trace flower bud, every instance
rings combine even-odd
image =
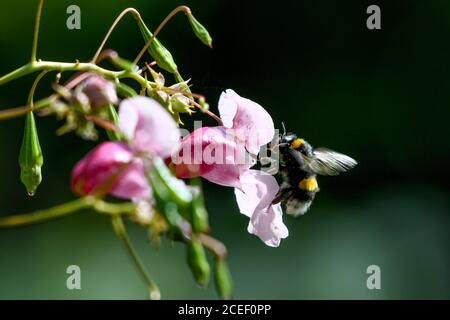
[[[167,194],[168,198],[167,201],[171,201],[181,206],[187,206],[191,203],[192,199],[192,195],[186,185],[183,181],[174,177],[169,170],[162,159],[158,157],[154,157],[152,164],[152,171],[163,185],[169,194]]]
[[[206,257],[205,251],[201,243],[197,238],[193,237],[191,242],[187,246],[187,257],[189,266],[197,283],[202,287],[206,287],[209,281],[210,273],[210,267]]]
[[[158,39],[154,38],[151,43],[148,49],[149,53],[155,60],[158,65],[163,69],[171,73],[177,73],[177,66],[171,54],[161,43]],[[151,39],[153,35],[140,17],[136,17],[141,32],[145,42],[147,42]]]
[[[90,105],[94,108],[103,107],[111,103],[116,104],[118,103],[118,99],[115,88],[114,84],[97,75],[92,75],[83,82],[82,87],[82,92],[88,97]]]
[[[116,86],[117,94],[122,97],[126,98],[130,98],[136,96],[137,94],[135,90],[131,87],[121,82],[120,82],[116,84]]]
[[[215,262],[214,271],[214,277],[216,288],[218,294],[221,299],[230,299],[232,296],[233,288],[233,284],[230,271],[227,264],[225,259],[218,257]]]
[[[188,14],[187,16],[190,24],[194,33],[200,41],[211,48],[212,48],[212,39],[209,33],[205,27],[191,14]]]
[[[109,121],[117,128],[118,122],[118,116],[117,112],[115,108],[112,104],[109,104],[107,108],[107,116]],[[117,141],[121,140],[121,137],[118,131],[116,131],[117,129],[115,130],[106,130],[107,135],[109,140],[113,141]]]
[[[193,198],[191,210],[191,216],[190,218],[192,226],[193,231],[199,233],[205,233],[209,232],[209,228],[208,215],[207,211],[205,207],[203,194],[202,189],[201,181],[198,177],[194,179],[191,179],[191,185],[196,189],[193,192]]]
[[[43,164],[43,157],[40,145],[33,112],[29,112],[26,116],[23,138],[19,156],[19,163],[21,171],[20,176],[22,182],[25,186],[29,195],[32,196],[35,192],[42,180],[41,168]]]
[[[180,93],[176,93],[172,95],[170,102],[173,111],[176,112],[183,113],[187,113],[191,114],[192,113],[194,108],[190,105],[190,101],[187,97]]]

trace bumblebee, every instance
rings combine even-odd
[[[280,183],[280,189],[272,203],[275,204],[280,202],[284,203],[286,213],[295,216],[302,215],[306,213],[311,205],[319,188],[316,177],[316,175],[322,175],[333,176],[346,171],[354,167],[358,163],[349,156],[324,148],[313,148],[306,140],[299,138],[296,134],[284,132],[280,137],[276,150],[271,150],[278,153],[279,161],[279,169],[277,176]]]

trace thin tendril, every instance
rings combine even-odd
[[[98,58],[103,48],[110,36],[113,31],[122,18],[128,13],[131,12],[135,15],[136,15],[140,16],[139,12],[136,9],[132,8],[127,8],[119,14],[112,24],[104,38],[101,43],[94,56],[91,60],[91,63],[97,63]]]
[[[30,90],[28,98],[27,103],[32,111],[34,104],[34,94],[38,84],[43,77],[44,77],[47,72],[48,71],[44,70],[37,76]]]
[[[186,6],[179,6],[170,12],[166,17],[160,24],[156,30],[153,35],[147,42],[143,48],[141,50],[135,59],[134,58],[133,64],[137,65],[137,64],[146,51],[149,47],[152,42],[156,37],[162,29],[174,15],[181,11],[185,12],[187,14],[191,14],[191,10]]]
[[[39,0],[39,2],[35,20],[34,34],[31,55],[31,63],[35,62],[36,61],[36,57],[38,41],[39,34],[40,22],[43,4],[44,0]]]

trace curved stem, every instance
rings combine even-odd
[[[158,287],[154,281],[150,277],[138,255],[129,237],[124,225],[122,217],[118,215],[112,217],[112,222],[113,228],[116,234],[123,243],[127,251],[135,266],[139,272],[146,283],[148,288],[151,300],[160,300],[160,292]]]
[[[37,76],[30,90],[27,102],[31,109],[33,109],[34,100],[33,102],[33,100],[35,91],[37,86],[40,81],[45,75],[47,72],[48,71],[44,70]]]
[[[101,43],[94,56],[91,60],[91,63],[97,63],[98,58],[103,48],[110,36],[113,31],[122,18],[128,13],[131,12],[135,15],[139,15],[139,13],[136,9],[132,8],[127,8],[120,13],[114,21]]]
[[[136,57],[133,62],[133,64],[137,65],[137,64],[146,51],[149,47],[152,42],[156,37],[162,29],[168,22],[171,19],[179,12],[182,11],[186,13],[184,14],[191,14],[191,10],[186,6],[183,5],[176,8],[169,13],[163,21],[162,21],[153,34],[153,35],[147,42]]]
[[[41,15],[42,11],[43,4],[43,0],[39,0],[39,2],[35,20],[34,32],[32,48],[31,57],[31,62],[32,62],[36,61],[36,57],[38,41],[39,32]]]

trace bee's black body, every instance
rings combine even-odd
[[[277,177],[280,183],[280,190],[272,203],[283,202],[286,208],[287,213],[295,216],[303,214],[308,210],[316,194],[319,190],[316,178],[316,174],[327,175],[334,175],[347,170],[356,165],[356,161],[349,157],[339,153],[324,148],[315,149],[306,141],[297,137],[297,135],[290,133],[281,135],[278,145],[279,165],[279,170]]]

